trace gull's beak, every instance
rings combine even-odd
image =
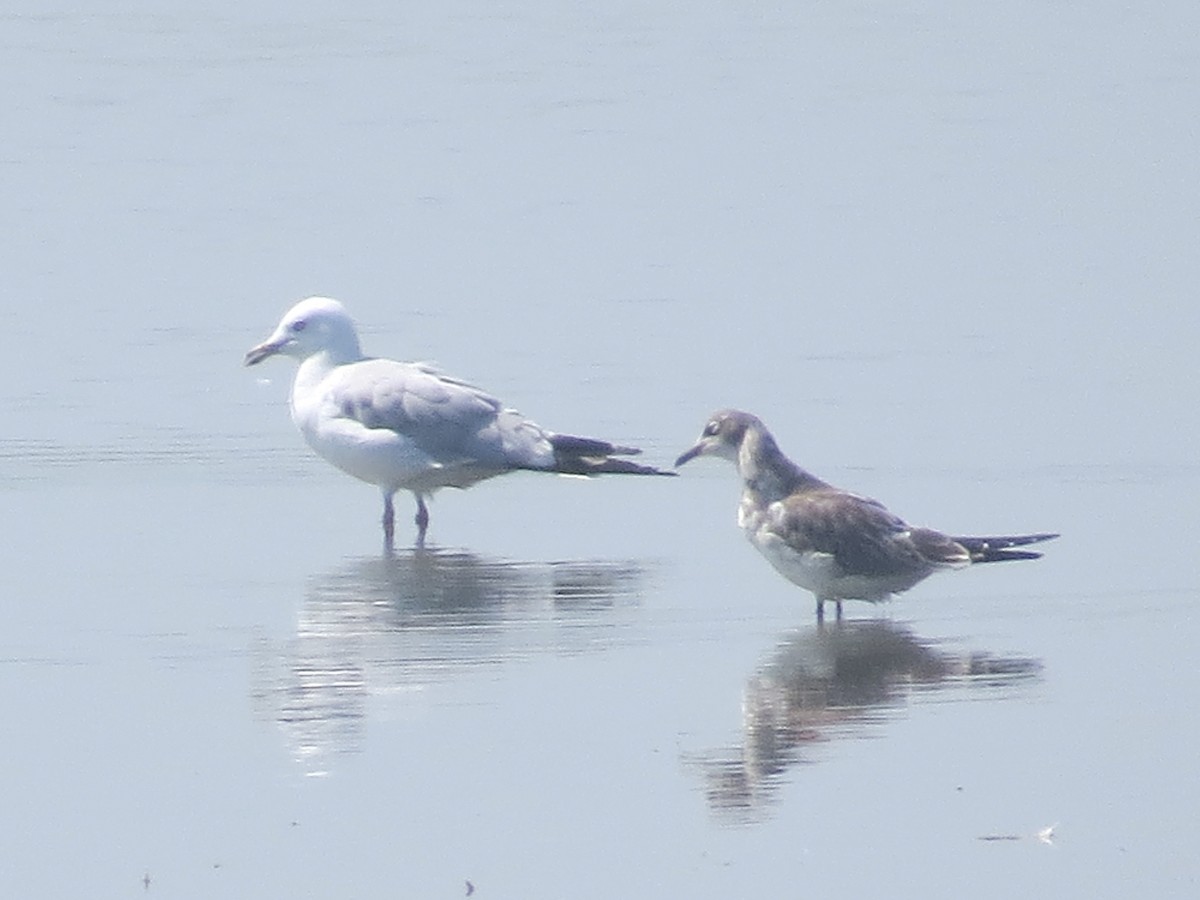
[[[257,364],[265,359],[278,353],[281,347],[281,342],[269,340],[252,348],[247,352],[244,362],[245,366],[252,366]]]
[[[705,448],[704,442],[699,442],[679,456],[675,462],[675,467],[677,468],[685,464],[703,453]]]

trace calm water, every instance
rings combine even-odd
[[[0,721],[4,722],[1,893],[15,897],[464,897],[533,898],[836,896],[1194,896],[1197,878],[1196,673],[1200,476],[1198,312],[1200,11],[1184,2],[1145,11],[1114,4],[702,4],[396,3],[216,3],[123,5],[119,12],[20,2],[0,15],[5,326],[0,333],[0,610]],[[378,496],[309,456],[287,417],[288,364],[243,370],[240,359],[295,299],[315,292],[341,297],[362,324],[367,352],[441,362],[553,428],[638,443],[660,464],[689,446],[712,408],[738,404],[762,415],[791,454],[827,479],[882,498],[909,519],[957,532],[1062,531],[1042,561],[935,577],[887,608],[850,605],[848,623],[817,629],[810,597],[779,579],[733,527],[737,482],[729,467],[697,463],[676,480],[507,478],[436,498],[429,552],[379,555]]]

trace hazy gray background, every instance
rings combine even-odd
[[[1197,433],[1199,11],[1187,2],[1133,10],[1124,4],[776,3],[225,3],[97,7],[21,3],[0,14],[3,327],[0,331],[0,773],[0,892],[13,897],[462,897],[469,878],[481,898],[795,896],[1192,896],[1197,878]],[[691,444],[711,409],[736,404],[761,414],[791,454],[825,478],[879,497],[913,521],[955,531],[1062,530],[1043,561],[937,577],[885,609],[850,605],[853,625],[816,632],[810,597],[777,577],[733,527],[737,482],[727,466],[697,463],[676,480],[509,478],[437,497],[430,534],[438,553],[379,558],[378,494],[310,457],[286,415],[289,365],[240,366],[293,300],[315,292],[340,297],[361,323],[367,352],[436,362],[482,384],[548,427],[640,444],[660,464]],[[1057,823],[1053,846],[1032,835]]]

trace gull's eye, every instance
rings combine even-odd
[[[292,332],[298,333],[303,331],[305,328],[307,323],[305,319],[300,319],[294,322],[293,322],[290,328]]]
[[[720,423],[713,419],[705,428],[703,434],[705,436],[714,436],[720,431]]]

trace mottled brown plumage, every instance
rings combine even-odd
[[[932,529],[912,527],[877,501],[836,488],[801,468],[782,453],[769,431],[757,417],[734,409],[714,413],[696,444],[677,459],[677,467],[700,455],[719,456],[736,464],[744,484],[737,520],[751,541],[786,578],[816,594],[819,618],[825,601],[835,602],[840,617],[842,600],[856,599],[877,602],[910,588],[938,569],[965,566],[974,563],[1037,558],[1042,554],[1016,548],[1058,537],[1047,533],[998,537],[952,537]]]

